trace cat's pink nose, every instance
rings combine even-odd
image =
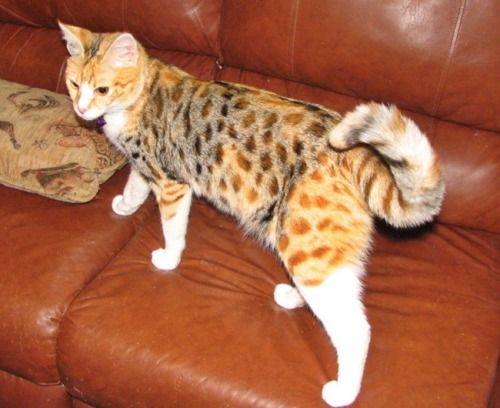
[[[80,113],[83,114],[87,111],[88,111],[88,107],[83,107],[85,106],[78,105],[77,108]]]

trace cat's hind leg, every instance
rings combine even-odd
[[[162,270],[171,270],[176,268],[180,261],[182,253],[185,247],[185,240],[192,197],[192,190],[188,185],[178,183],[174,181],[166,181],[158,192],[155,191],[160,211],[162,227],[165,241],[165,248],[161,248],[152,252],[152,262],[155,267]]]
[[[372,226],[371,218],[356,188],[352,186],[349,180],[337,175],[334,169],[325,168],[305,175],[297,184],[287,198],[286,212],[283,217],[277,244],[278,252],[302,297],[322,324],[337,352],[338,360],[338,379],[327,382],[323,387],[322,394],[324,401],[335,408],[351,404],[359,393],[370,341],[370,329],[361,299],[362,293],[363,262],[369,245]]]
[[[117,195],[112,199],[112,210],[119,215],[125,216],[133,214],[144,202],[147,198],[150,192],[150,187],[144,178],[135,170],[131,167],[131,171],[124,189],[123,194]]]
[[[297,282],[297,286],[308,305],[322,323],[337,352],[338,368],[337,379],[328,382],[323,386],[322,395],[325,402],[334,407],[341,407],[352,404],[357,396],[360,389],[371,336],[370,327],[366,317],[361,299],[362,289],[361,276],[363,272],[362,267],[354,265],[343,265],[331,270],[331,275],[320,284],[312,286]]]

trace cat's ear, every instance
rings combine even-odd
[[[122,33],[112,42],[103,59],[114,68],[121,68],[129,66],[134,66],[137,64],[139,57],[139,51],[137,42],[131,34],[127,33]]]
[[[61,23],[62,22],[58,21],[59,26],[62,32],[63,38],[65,40],[67,49],[71,56],[75,56],[83,54],[84,50],[82,42],[80,38],[80,31],[83,30],[78,27],[73,26]]]

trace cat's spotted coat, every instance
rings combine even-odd
[[[60,24],[70,55],[67,66],[66,81],[77,114],[88,121],[104,116],[106,136],[130,159],[132,170],[123,193],[113,199],[112,210],[121,215],[132,214],[153,191],[159,205],[166,247],[152,252],[152,263],[160,269],[173,269],[179,264],[184,245],[192,193],[207,198],[223,211],[236,217],[246,229],[276,251],[286,267],[295,286],[280,284],[275,287],[274,299],[281,306],[291,309],[307,304],[321,321],[338,353],[338,379],[324,384],[322,396],[331,406],[344,406],[353,402],[359,391],[370,339],[370,330],[361,300],[363,265],[370,243],[373,215],[377,216],[398,227],[414,226],[431,220],[440,210],[444,189],[437,159],[426,138],[413,123],[395,108],[374,104],[362,105],[344,117],[321,106],[294,100],[251,87],[217,81],[201,81],[176,68],[148,57],[141,45],[128,33],[96,34],[81,28]]]

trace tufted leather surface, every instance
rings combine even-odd
[[[500,148],[498,111],[500,107],[500,12],[497,0],[391,1],[376,4],[365,0],[308,1],[150,0],[143,2],[109,0],[97,3],[53,0],[41,2],[0,0],[0,77],[65,93],[63,75],[66,52],[56,29],[56,19],[102,31],[130,30],[150,49],[152,54],[197,76],[247,83],[293,97],[316,102],[343,112],[368,99],[399,103],[429,136],[441,157],[448,194],[436,226],[400,235],[379,226],[368,270],[366,304],[374,332],[362,393],[355,407],[486,407],[493,408],[499,392],[493,393],[500,345],[499,261],[500,233]],[[287,279],[275,257],[242,234],[234,222],[201,201],[194,204],[185,257],[177,271],[162,275],[149,264],[149,252],[161,244],[159,217],[152,200],[132,219],[113,216],[109,207],[111,199],[123,187],[126,169],[107,182],[94,202],[78,207],[0,187],[0,369],[0,407],[85,407],[81,399],[94,406],[245,407],[324,407],[319,397],[320,384],[336,375],[336,359],[322,329],[307,309],[287,313],[274,305],[271,297],[273,285]]]
[[[0,7],[0,22],[11,23],[37,27],[46,27],[57,29],[56,18],[66,23],[81,26],[96,31],[129,31],[134,33],[144,45],[150,48],[165,49],[184,51],[206,55],[215,55],[218,51],[218,34],[222,0],[171,0],[140,2],[121,0],[107,0],[92,5],[76,0],[66,0],[62,1],[50,0],[39,2],[8,0],[2,0]]]
[[[38,383],[54,383],[59,381],[55,353],[59,324],[70,303],[88,282],[117,254],[134,233],[136,228],[154,208],[153,202],[149,202],[136,217],[125,219],[113,215],[109,205],[111,198],[121,190],[127,174],[123,171],[109,182],[90,205],[69,205],[0,186],[2,201],[0,209],[0,257],[3,261],[3,270],[12,272],[0,274],[0,313],[2,317],[0,324],[0,366],[5,370]]]
[[[355,1],[345,0],[332,2],[321,0],[304,1],[293,0],[239,2],[225,1],[221,39],[224,64],[317,86],[354,97],[392,102],[417,112],[490,130],[500,130],[500,120],[496,114],[500,106],[500,47],[499,2],[494,0],[474,1],[407,1],[391,0],[375,5],[368,0]]]
[[[60,368],[62,377],[71,393],[96,405],[126,407],[128,400],[141,401],[142,406],[154,406],[159,401],[168,401],[171,407],[289,407],[310,407],[323,406],[319,397],[322,383],[336,375],[335,356],[320,326],[307,310],[285,311],[276,306],[271,298],[274,284],[287,281],[284,272],[273,255],[260,249],[253,240],[244,238],[233,221],[222,217],[206,203],[196,202],[191,217],[187,247],[181,266],[174,272],[160,274],[148,261],[148,252],[162,243],[157,216],[152,216],[119,257],[80,294],[63,321],[60,336]],[[498,289],[495,267],[499,238],[487,233],[466,232],[459,228],[440,225],[431,231],[395,236],[385,231],[378,235],[366,282],[366,303],[373,330],[373,340],[365,378],[365,386],[356,407],[474,407],[486,406],[491,384],[483,380],[494,375],[498,350],[498,309],[493,301]]]
[[[63,385],[48,386],[36,384],[22,378],[8,373],[4,371],[0,371],[0,407],[25,407],[48,408],[74,408],[72,399],[66,391]]]

